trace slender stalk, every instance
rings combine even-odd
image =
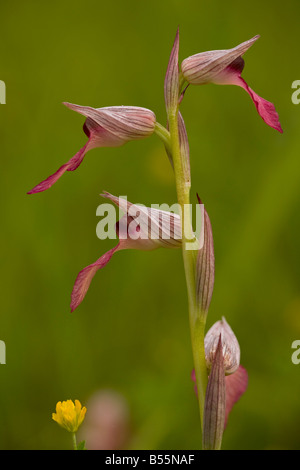
[[[160,138],[163,142],[168,151],[170,151],[171,153],[170,140],[170,134],[168,130],[158,122],[156,122],[155,125],[155,132]]]
[[[72,438],[73,446],[74,450],[77,450],[77,445],[76,434],[74,433],[72,433]]]
[[[178,106],[177,109],[168,114],[170,137],[175,176],[177,196],[178,202],[181,208],[182,222],[182,249],[188,296],[190,326],[192,346],[198,394],[201,424],[203,430],[203,423],[204,405],[207,382],[207,371],[205,359],[204,338],[205,320],[201,316],[196,300],[196,293],[195,276],[197,251],[187,249],[187,243],[195,239],[192,227],[190,208],[190,183],[185,181],[184,172],[184,167],[181,154],[180,145],[178,123]]]

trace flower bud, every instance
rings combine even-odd
[[[179,68],[178,64],[179,42],[179,30],[178,28],[175,39],[171,53],[165,78],[164,87],[164,92],[165,100],[167,111],[176,110],[178,105],[179,85]]]
[[[221,334],[218,339],[216,349],[213,360],[206,391],[203,422],[203,433],[202,438],[203,450],[220,450],[221,448],[223,432],[224,431],[226,407],[226,389],[224,363],[222,352]]]
[[[210,369],[212,365],[217,349],[220,336],[221,335],[223,359],[224,361],[224,367],[226,375],[232,374],[239,368],[240,362],[240,349],[239,344],[235,335],[223,316],[222,320],[217,322],[210,328],[205,337],[205,352],[207,367]]]
[[[200,244],[201,248],[198,250],[196,269],[196,299],[202,313],[206,318],[213,293],[214,283],[215,263],[214,252],[213,237],[211,223],[207,212],[198,195],[197,195],[201,213],[201,225]]]

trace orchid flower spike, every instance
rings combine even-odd
[[[182,62],[181,67],[182,74],[184,78],[189,84],[198,85],[213,83],[221,85],[236,85],[242,87],[250,96],[259,114],[266,124],[282,133],[283,132],[280,124],[278,115],[273,104],[259,96],[252,90],[241,76],[244,66],[244,61],[242,56],[256,41],[259,37],[259,34],[251,39],[241,44],[234,48],[226,50],[217,50],[200,53],[189,57]]]
[[[68,103],[63,103],[69,108],[85,116],[86,120],[84,124],[83,129],[88,138],[88,142],[66,163],[59,168],[56,172],[40,183],[27,193],[32,194],[44,191],[48,189],[67,171],[75,171],[81,163],[86,153],[90,150],[97,147],[118,147],[132,140],[138,140],[149,136],[154,132],[156,120],[155,114],[152,111],[145,108],[128,106],[97,108],[76,105]]]
[[[114,247],[99,258],[97,261],[83,269],[77,276],[73,289],[71,297],[71,311],[73,312],[83,300],[94,276],[98,270],[106,266],[114,254],[118,251],[126,249],[134,249],[148,251],[162,247],[169,248],[177,248],[181,246],[182,235],[181,220],[179,215],[169,212],[133,204],[122,198],[117,197],[105,192],[102,196],[109,199],[117,205],[126,214],[115,224],[115,230],[119,239],[119,243]]]

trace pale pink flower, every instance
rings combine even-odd
[[[155,114],[151,111],[145,108],[129,106],[98,108],[87,107],[68,103],[63,103],[69,108],[83,115],[87,118],[84,124],[83,129],[88,138],[88,142],[66,163],[59,168],[56,172],[30,190],[27,194],[32,194],[44,191],[48,189],[67,171],[73,171],[77,169],[82,162],[87,152],[92,149],[98,147],[118,147],[132,140],[138,140],[149,136],[154,132],[156,120]]]
[[[189,84],[198,85],[213,83],[223,85],[236,85],[242,87],[250,96],[261,118],[271,127],[282,133],[283,132],[280,124],[278,115],[273,104],[259,96],[252,90],[241,76],[244,66],[244,61],[242,56],[253,44],[260,36],[256,36],[251,39],[231,49],[225,50],[217,50],[200,53],[189,57],[182,62],[181,67],[183,76]]]

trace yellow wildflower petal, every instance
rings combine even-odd
[[[58,402],[56,406],[56,413],[52,413],[52,419],[58,423],[62,427],[70,432],[76,432],[83,421],[85,416],[86,411],[86,407],[82,407],[81,403],[77,400],[75,400],[75,406],[72,400],[67,400],[62,402]]]

